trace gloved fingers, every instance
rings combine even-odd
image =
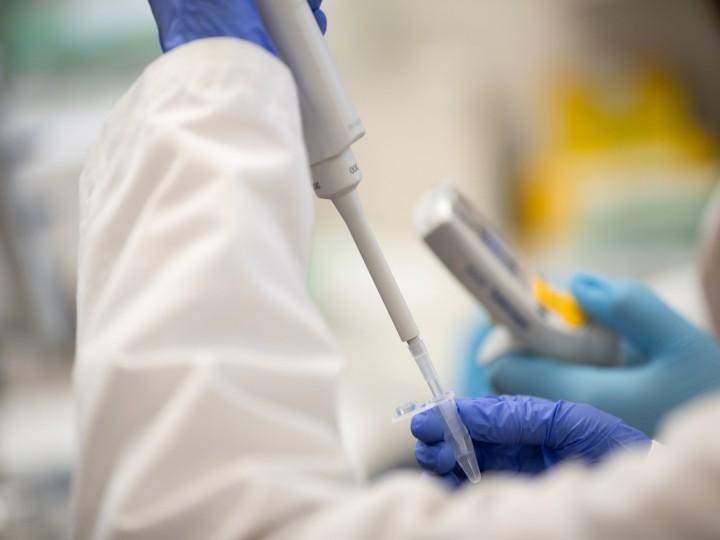
[[[580,274],[574,277],[571,286],[572,292],[585,312],[590,318],[626,339],[644,355],[651,357],[670,351],[674,348],[687,342],[688,335],[694,335],[699,331],[669,307],[645,286],[629,281],[613,281],[590,275]]]
[[[641,353],[633,347],[623,347],[623,358],[622,363],[619,367],[635,367],[640,366],[648,362],[649,358]]]
[[[544,457],[542,446],[534,445],[529,445],[482,443],[474,442],[475,450],[481,472],[492,472],[515,473],[534,475],[541,473],[547,468]],[[421,468],[432,475],[443,477],[450,481],[451,486],[455,486],[466,480],[464,474],[457,464],[451,448],[447,443],[443,442],[434,445],[430,445],[417,441],[415,449],[415,457]]]
[[[624,423],[621,423],[614,429],[609,437],[609,446],[615,449],[634,449],[650,451],[652,444],[652,440],[644,433],[635,428]]]
[[[154,18],[155,18],[159,25],[165,23],[167,16],[166,14],[168,10],[164,10],[161,5],[160,0],[148,0],[149,5]]]
[[[459,478],[455,473],[451,473],[444,475],[440,475],[434,474],[430,472],[425,471],[420,475],[425,478],[432,478],[438,480],[452,490],[456,489],[461,486],[464,480]]]
[[[509,445],[490,443],[484,443],[475,441],[473,442],[478,463],[481,472],[517,472],[520,467],[517,457],[519,445]]]
[[[463,474],[462,478],[457,472],[452,472],[442,477],[445,483],[452,489],[456,489],[462,486],[467,480]]]
[[[553,419],[555,404],[545,399],[523,396],[489,396],[480,398],[458,400],[458,409],[461,417],[474,441],[505,445],[520,444],[543,445]]]
[[[519,465],[517,472],[527,475],[537,475],[542,473],[548,469],[549,467],[545,457],[548,452],[546,448],[542,446],[525,445],[519,448],[517,455],[517,460]]]
[[[313,13],[322,33],[325,34],[327,29],[327,18],[325,14],[322,10],[319,9],[313,12]]]
[[[595,408],[587,404],[559,401],[556,405],[556,411],[554,415],[552,430],[548,432],[546,446],[554,450],[560,458],[580,458],[589,463],[594,463],[598,462],[614,451],[634,446],[649,445],[650,441],[644,433],[626,424],[616,416]]]
[[[418,441],[415,448],[415,456],[418,463],[425,470],[441,475],[450,473],[456,467],[456,461],[452,449],[447,443],[443,442],[431,445]]]
[[[504,472],[518,472],[522,467],[518,459],[520,445],[510,445],[474,442],[474,447],[481,472],[489,471]],[[451,446],[445,442],[428,445],[418,440],[415,447],[415,457],[420,467],[429,472],[438,475],[446,475],[453,472],[459,477],[464,479],[464,474],[457,464]]]
[[[535,445],[540,446],[546,443],[547,435],[551,430],[555,409],[555,403],[543,399],[524,396],[488,396],[480,398],[458,400],[457,404],[459,413],[476,445],[479,463],[488,463],[480,467],[492,466],[500,470],[519,470],[510,445]],[[431,409],[415,416],[411,424],[411,431],[419,441],[416,446],[416,457],[421,466],[434,472],[448,472],[454,465],[455,459],[451,449],[444,441],[444,427],[438,409]],[[485,447],[483,443],[492,443]]]
[[[500,396],[494,399],[486,398],[462,400],[458,402],[458,410],[474,441],[492,443],[499,446],[486,446],[480,453],[485,470],[491,466],[501,470],[539,472],[548,466],[543,451],[549,449],[561,458],[580,457],[591,462],[597,461],[617,448],[622,448],[622,444],[614,442],[615,438],[630,445],[644,442],[648,439],[636,429],[626,427],[619,418],[584,404],[579,404],[563,401],[553,402],[538,398],[523,396]]]
[[[252,0],[217,1],[171,0],[148,0],[158,27],[162,50],[166,52],[192,41],[216,37],[233,37],[254,43],[264,48],[272,54],[277,55],[277,50],[263,24],[255,4]]]
[[[530,475],[536,475],[544,471],[547,467],[545,463],[542,446],[527,444],[509,444],[475,443],[475,447],[481,472],[492,472],[515,473]]]
[[[595,387],[602,389],[609,371],[616,368],[601,368],[589,365],[573,364],[534,356],[530,354],[521,353],[508,355],[498,359],[487,367],[490,383],[497,394],[515,394],[539,396],[554,401],[561,399],[573,401],[587,401],[587,390]]]
[[[524,355],[503,357],[487,368],[491,383],[496,392],[539,396],[554,401],[562,400],[586,403],[621,418],[629,424],[650,433],[654,432],[657,414],[653,400],[656,392],[653,388],[655,368],[651,364],[629,367],[597,367],[586,365],[577,365]]]
[[[442,475],[430,475],[437,478],[443,482],[446,486],[452,490],[454,490],[462,486],[467,480],[464,475],[460,474],[455,471]]]
[[[439,412],[436,407],[417,414],[412,418],[411,425],[411,433],[419,440],[427,444],[435,444],[444,441],[444,429],[442,420]]]
[[[323,0],[308,0],[308,3],[323,34],[325,34],[327,27],[327,18],[325,14],[321,9],[321,7]]]

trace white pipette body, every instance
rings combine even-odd
[[[305,141],[312,172],[314,190],[318,197],[332,200],[346,224],[362,256],[401,340],[407,343],[435,398],[442,395],[442,389],[415,322],[363,211],[356,189],[363,176],[350,147],[366,132],[345,90],[325,42],[306,0],[255,0],[261,17],[280,56],[292,72],[297,85],[302,116]],[[467,454],[469,435],[458,414],[454,399],[437,402],[445,424],[448,441],[452,445],[460,464],[470,480],[477,481],[479,472],[471,441],[469,445],[471,458]]]
[[[340,197],[334,198],[333,202],[348,228],[356,244],[399,335],[402,341],[406,342],[419,336],[419,331],[411,313],[388,265],[379,244],[363,211],[357,191],[353,189]]]

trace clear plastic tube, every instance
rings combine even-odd
[[[471,437],[458,412],[453,393],[444,393],[424,342],[417,337],[408,341],[408,347],[424,378],[433,393],[434,401],[440,412],[444,424],[445,440],[452,447],[456,460],[469,480],[473,483],[479,482],[481,476]]]

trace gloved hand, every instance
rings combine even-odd
[[[277,54],[276,49],[261,20],[253,0],[148,0],[159,30],[162,51],[167,52],[181,45],[200,39],[214,37],[233,37],[252,42],[264,48],[273,54]],[[320,8],[322,0],[308,0],[323,34],[327,26],[327,21],[324,13]]]
[[[473,441],[481,472],[496,471],[531,474],[537,474],[566,459],[578,459],[593,465],[614,451],[634,447],[649,449],[651,441],[641,432],[625,424],[620,419],[587,405],[562,401],[552,402],[538,398],[522,396],[488,396],[488,397],[458,400],[457,404],[460,416],[467,427]],[[416,459],[422,468],[442,477],[453,487],[465,481],[466,477],[455,461],[451,447],[444,440],[443,424],[439,412],[434,408],[414,416],[410,430],[418,440],[415,450]]]
[[[487,367],[492,387],[498,393],[533,395],[553,400],[561,399],[588,403],[621,418],[626,422],[652,436],[662,418],[673,409],[704,392],[720,389],[720,348],[711,336],[692,325],[671,309],[645,287],[629,281],[613,281],[581,274],[572,281],[571,290],[590,319],[623,337],[635,351],[640,360],[626,366],[607,368],[571,364],[538,357],[528,353],[511,353],[496,360]]]

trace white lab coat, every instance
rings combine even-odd
[[[720,538],[720,399],[704,399],[675,418],[664,433],[669,449],[650,456],[622,455],[593,470],[570,464],[536,480],[488,478],[478,485],[451,494],[438,482],[414,472],[395,474],[368,486],[354,482],[337,430],[334,404],[342,358],[306,289],[306,274],[313,217],[313,199],[294,84],[286,66],[254,45],[231,39],[212,39],[183,46],[153,63],[113,110],[82,177],[78,307],[79,327],[75,384],[80,452],[74,491],[74,538],[229,539],[407,539],[411,538],[596,539]]]

